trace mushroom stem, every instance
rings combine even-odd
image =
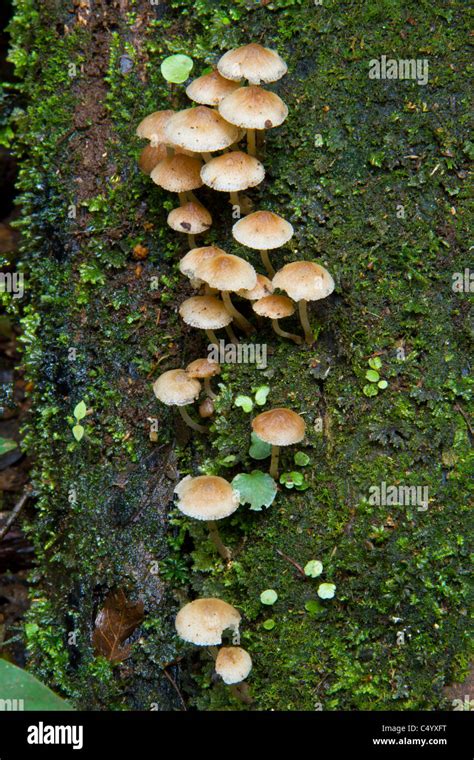
[[[201,155],[205,163],[207,163],[212,160],[213,157],[211,153],[209,152],[202,152]]]
[[[272,326],[276,334],[285,338],[287,338],[293,341],[299,345],[303,343],[303,338],[295,334],[290,333],[286,331],[281,328],[277,319],[272,319]]]
[[[175,151],[171,146],[167,145],[166,148],[166,153],[168,158],[171,158],[175,155]]]
[[[307,301],[303,299],[298,302],[300,321],[302,326],[304,330],[306,343],[310,345],[314,342],[314,338],[313,334],[308,317]]]
[[[278,480],[278,471],[279,455],[280,447],[278,446],[272,445],[271,461],[270,468],[270,472],[271,477],[275,479],[273,480]]]
[[[181,206],[185,205],[188,201],[187,200],[187,193],[185,192],[180,192],[178,194],[180,205]]]
[[[183,406],[178,406],[179,412],[183,420],[189,427],[198,432],[203,433],[209,433],[208,428],[200,425],[192,420],[192,419]]]
[[[238,192],[230,192],[230,199],[232,206],[238,206],[240,210],[240,201]]]
[[[260,255],[265,268],[268,274],[272,279],[275,274],[275,270],[272,265],[267,250],[260,250]]]
[[[231,314],[235,321],[246,333],[248,335],[253,332],[255,328],[253,326],[235,307],[232,302],[228,291],[221,291],[222,299],[228,312]]]
[[[218,552],[222,558],[227,564],[231,559],[231,553],[229,549],[224,545],[222,541],[215,521],[207,521],[207,525],[209,532],[211,540]]]
[[[217,394],[214,393],[211,388],[210,383],[210,379],[211,378],[207,377],[204,380],[204,388],[208,397],[212,399],[213,399],[217,398]]]
[[[231,325],[226,325],[225,329],[230,340],[232,344],[236,345],[236,346],[240,344],[232,329]]]
[[[191,234],[188,234],[188,244],[190,249],[194,249],[196,246],[195,236]]]
[[[248,154],[254,157],[256,156],[256,129],[247,129],[247,146]]]
[[[217,348],[219,345],[219,341],[213,330],[209,329],[205,330],[207,336],[210,343],[210,344],[214,344]]]

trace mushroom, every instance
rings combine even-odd
[[[272,294],[274,289],[271,280],[267,277],[257,273],[257,282],[253,289],[242,289],[236,292],[239,296],[247,300],[255,301]]]
[[[217,598],[201,598],[187,604],[178,612],[175,621],[175,625],[178,636],[185,641],[200,646],[215,646],[222,644],[222,634],[227,629],[233,630],[234,635],[238,633],[241,617],[240,613],[231,605]]]
[[[277,52],[256,43],[251,43],[229,51],[222,56],[217,65],[219,73],[227,79],[237,81],[246,78],[250,84],[258,85],[262,83],[275,82],[287,73],[287,66]]]
[[[333,278],[325,268],[315,262],[305,261],[298,261],[286,265],[275,274],[272,282],[275,287],[285,291],[293,300],[298,302],[300,319],[305,333],[305,339],[308,344],[313,344],[314,338],[308,318],[307,302],[319,300],[325,298],[333,292],[335,286]]]
[[[219,363],[206,357],[206,358],[197,359],[192,362],[186,367],[186,371],[190,377],[201,380],[202,378],[204,381],[204,388],[209,398],[212,399],[218,398],[212,390],[210,386],[210,378],[220,374],[221,370]]]
[[[198,279],[196,272],[199,265],[208,258],[217,256],[217,255],[225,253],[222,249],[216,246],[206,246],[204,247],[194,248],[187,253],[181,260],[179,264],[180,272],[191,280],[192,284],[197,287],[203,284],[203,281]],[[206,288],[211,289],[206,284]]]
[[[229,330],[232,317],[227,310],[223,302],[214,296],[208,295],[194,296],[185,300],[179,307],[179,313],[186,324],[196,328],[205,330],[210,343],[218,346],[218,340],[214,332],[215,329],[219,329],[225,327]],[[232,342],[238,342],[231,331],[230,335]]]
[[[198,408],[199,414],[201,418],[209,418],[213,416],[215,410],[214,403],[212,399],[207,396],[200,404]]]
[[[225,78],[216,70],[199,77],[191,82],[186,89],[187,96],[192,100],[202,105],[217,106],[222,99],[234,91],[240,84]]]
[[[140,122],[136,130],[136,135],[141,138],[148,139],[151,147],[157,147],[162,144],[170,144],[164,132],[164,128],[171,118],[176,113],[172,110],[161,110],[148,115]]]
[[[198,202],[190,201],[171,211],[168,216],[167,221],[168,225],[174,230],[181,233],[186,233],[188,236],[188,242],[191,248],[195,248],[195,235],[200,234],[207,231],[212,224],[212,216],[203,205]]]
[[[262,261],[268,274],[273,277],[275,272],[268,255],[268,250],[278,248],[284,245],[292,238],[294,231],[292,225],[274,212],[268,211],[257,211],[237,221],[233,226],[232,233],[236,241],[247,247],[259,250]]]
[[[202,164],[199,158],[183,155],[185,154],[177,154],[162,161],[153,169],[150,176],[154,183],[168,191],[178,193],[181,206],[187,203],[187,192],[201,187],[203,183],[200,176],[200,171]]]
[[[260,439],[272,445],[272,449],[270,471],[271,476],[276,480],[278,477],[278,470],[279,450],[281,446],[285,446],[292,445],[299,442],[304,438],[306,426],[302,417],[295,412],[287,408],[276,408],[259,414],[252,422],[252,429]]]
[[[240,88],[223,99],[219,105],[219,112],[226,121],[247,130],[247,142],[248,154],[256,156],[256,130],[264,130],[280,126],[288,116],[288,108],[278,95],[256,86],[250,86]]]
[[[182,148],[200,153],[205,161],[212,160],[211,151],[222,150],[227,148],[240,139],[241,131],[235,126],[228,123],[214,110],[205,106],[200,106],[179,112],[169,119],[165,127],[165,134],[168,140]]]
[[[169,406],[177,406],[182,417],[185,423],[194,430],[201,432],[208,432],[206,428],[193,421],[192,419],[184,408],[185,406],[193,403],[198,397],[201,391],[201,386],[198,380],[192,378],[182,369],[177,369],[164,372],[153,384],[153,390],[156,397],[163,403]]]
[[[209,257],[197,266],[196,275],[210,286],[221,291],[222,298],[226,308],[241,328],[248,334],[254,330],[250,322],[236,309],[231,300],[229,292],[235,292],[242,289],[248,290],[254,288],[257,282],[257,276],[253,266],[240,257],[223,252],[219,255]]]
[[[162,143],[155,147],[149,144],[141,151],[138,161],[138,166],[143,173],[150,175],[152,171],[158,163],[167,157],[167,149]]]
[[[252,668],[252,661],[250,656],[247,651],[240,647],[235,646],[231,647],[222,647],[219,651],[215,663],[216,673],[221,676],[225,684],[230,685],[236,684],[245,680],[249,674]]]
[[[278,319],[290,316],[294,313],[295,309],[293,301],[287,296],[273,294],[263,297],[252,304],[252,309],[259,315],[272,319],[272,326],[276,334],[292,340],[297,344],[303,343],[303,339],[299,336],[288,332],[284,330],[279,326]]]
[[[241,151],[232,151],[212,159],[202,167],[201,178],[204,184],[218,191],[230,193],[230,200],[233,205],[240,206],[238,192],[257,185],[261,183],[265,176],[264,166],[255,158]]]
[[[225,479],[217,476],[204,476],[195,477],[187,476],[176,485],[175,492],[179,499],[177,506],[180,511],[187,516],[198,520],[205,521],[209,530],[211,540],[222,558],[228,563],[231,558],[230,550],[223,544],[215,521],[229,516],[235,512],[239,505],[239,495]]]

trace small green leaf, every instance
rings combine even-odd
[[[363,386],[363,392],[366,396],[371,397],[378,395],[378,390],[376,386],[367,384]]]
[[[225,467],[232,467],[235,462],[237,458],[236,455],[228,455],[221,460],[220,459],[220,464]]]
[[[322,583],[318,588],[317,592],[319,597],[322,599],[329,599],[333,598],[335,594],[336,588],[335,584],[329,583]]]
[[[267,605],[274,605],[278,598],[278,595],[276,591],[272,589],[267,589],[260,594],[260,600],[262,604]]]
[[[86,416],[87,410],[87,408],[83,400],[76,405],[76,406],[73,411],[74,416],[78,421],[82,419]]]
[[[366,379],[373,383],[377,382],[380,380],[380,376],[378,372],[374,370],[368,370],[365,375]]]
[[[308,465],[310,461],[310,460],[309,456],[305,453],[300,451],[295,453],[294,457],[294,461],[296,465],[301,466],[303,467]]]
[[[385,380],[380,380],[377,384],[378,388],[382,389],[386,389],[388,386],[388,382]]]
[[[270,391],[270,387],[268,385],[264,385],[259,387],[256,391],[255,396],[255,400],[258,406],[262,406],[266,403],[267,397]]]
[[[268,507],[272,504],[277,492],[277,486],[274,480],[269,474],[254,470],[251,474],[242,473],[235,476],[232,482],[232,487],[239,493],[239,500],[241,504],[248,503],[252,511],[261,511],[262,507]]]
[[[193,61],[189,56],[181,54],[176,54],[167,57],[162,61],[160,69],[165,80],[171,83],[179,84],[185,82],[189,77],[194,65]]]
[[[374,370],[380,370],[382,366],[382,362],[380,358],[378,357],[373,357],[369,359],[368,363],[370,367]]]
[[[253,403],[252,399],[248,396],[242,395],[238,395],[234,401],[234,405],[243,409],[244,412],[249,413],[253,410]]]
[[[302,486],[304,483],[304,478],[303,474],[297,471],[293,471],[291,472],[285,472],[281,474],[280,479],[280,483],[287,488],[291,489],[294,487]]]
[[[18,446],[17,442],[11,439],[3,438],[5,437],[0,436],[0,456],[8,452],[17,448]]]
[[[316,600],[308,600],[305,604],[305,610],[312,615],[314,615],[318,614],[323,611],[323,609],[320,603]]]
[[[267,619],[262,623],[262,627],[266,630],[269,631],[275,628],[276,624],[274,620],[272,619]]]
[[[319,576],[323,570],[323,565],[320,561],[316,560],[311,560],[305,565],[304,570],[306,576],[314,578]]]
[[[251,445],[249,449],[249,454],[253,459],[260,460],[266,459],[271,453],[272,445],[262,441],[252,430],[251,437]]]
[[[0,693],[2,700],[23,700],[23,709],[26,711],[67,711],[72,710],[72,707],[29,673],[4,660],[0,659],[0,682],[1,686]]]
[[[74,437],[78,442],[83,438],[85,431],[84,427],[82,425],[78,424],[72,428],[72,432]]]

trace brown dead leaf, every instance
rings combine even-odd
[[[130,636],[143,619],[144,615],[143,602],[130,602],[121,589],[110,593],[106,599],[103,607],[98,613],[96,618],[92,641],[96,654],[105,656],[110,661],[118,662],[124,660],[130,655],[131,645],[124,645],[124,641]]]

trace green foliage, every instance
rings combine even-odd
[[[258,460],[262,460],[267,458],[271,455],[272,445],[262,441],[252,430],[251,435],[251,445],[249,449],[249,455],[254,459]]]
[[[5,437],[0,436],[0,456],[8,452],[17,448],[18,446],[17,442],[11,439],[3,438]]]
[[[72,709],[67,703],[29,673],[0,658],[0,696],[2,700],[22,700],[24,704],[24,709],[28,711],[67,711]]]
[[[260,599],[261,603],[268,606],[272,606],[278,600],[278,595],[276,591],[272,589],[268,589],[260,593]]]
[[[318,577],[322,573],[323,569],[323,565],[320,561],[316,560],[311,560],[304,566],[304,571],[307,576],[313,578]]]
[[[263,507],[269,507],[273,502],[277,492],[277,487],[275,482],[269,474],[254,469],[250,474],[241,473],[235,476],[232,481],[232,485],[239,495],[240,504],[250,503],[250,509],[254,511],[261,511]]]
[[[310,484],[305,481],[304,476],[301,472],[295,471],[290,472],[284,472],[280,475],[279,482],[283,485],[288,489],[295,489],[299,491],[303,491],[310,488]]]
[[[194,65],[193,61],[189,56],[181,54],[177,54],[166,57],[161,64],[160,69],[164,79],[169,82],[179,84],[185,82],[189,77]]]

